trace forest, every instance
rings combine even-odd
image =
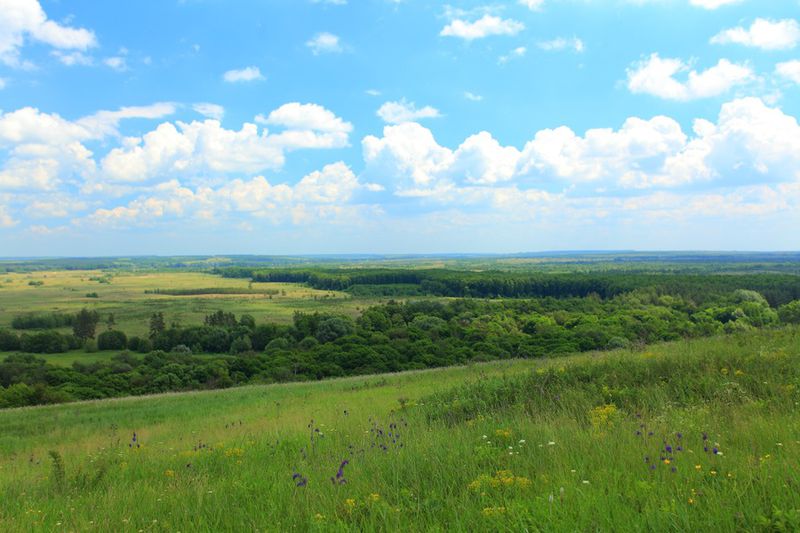
[[[429,368],[503,359],[552,357],[575,352],[624,348],[637,349],[651,343],[742,332],[800,322],[800,278],[789,274],[716,274],[598,273],[547,274],[523,272],[386,269],[335,270],[323,269],[257,270],[231,268],[218,272],[225,277],[250,276],[253,282],[276,281],[307,284],[312,287],[350,291],[393,286],[403,291],[415,286],[421,298],[396,298],[360,309],[357,316],[313,310],[295,311],[290,323],[259,322],[250,314],[237,314],[221,309],[207,314],[201,324],[183,325],[158,310],[149,316],[146,335],[130,335],[118,327],[113,314],[103,315],[88,307],[73,314],[56,312],[22,313],[12,318],[10,328],[0,329],[0,352],[9,353],[0,363],[0,408],[165,392],[221,388],[247,384],[318,380],[326,378]],[[57,354],[75,350],[110,352],[104,360],[75,361],[70,368],[55,364],[37,354]],[[227,292],[203,288],[162,291],[179,295]]]

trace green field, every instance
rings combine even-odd
[[[0,411],[0,528],[4,531],[285,531],[289,530],[516,531],[796,531],[800,526],[800,331],[790,328],[553,359],[496,362],[448,369],[334,380],[320,383],[276,385]]]
[[[84,307],[96,310],[104,316],[113,312],[118,327],[130,335],[147,335],[149,316],[156,311],[162,311],[170,322],[177,321],[182,324],[201,324],[205,316],[219,309],[239,315],[251,314],[260,322],[266,321],[282,323],[291,323],[293,311],[328,311],[355,316],[360,308],[378,301],[365,298],[355,299],[342,292],[317,290],[296,284],[280,283],[251,283],[243,279],[228,279],[206,273],[176,272],[82,271],[61,270],[29,273],[6,273],[0,279],[0,327],[7,327],[15,315],[33,312],[58,312],[75,313]],[[145,293],[152,290],[208,289],[206,288],[239,289],[241,294],[209,294],[193,296],[175,296]],[[97,298],[86,296],[96,292]],[[261,295],[250,291],[265,291]],[[40,281],[43,285],[29,285]]]

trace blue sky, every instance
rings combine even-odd
[[[0,0],[0,256],[256,253],[268,254],[492,252],[591,249],[800,249],[800,2],[794,0],[533,0],[426,2],[415,0],[146,0],[135,2],[80,0]]]

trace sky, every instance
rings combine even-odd
[[[0,256],[74,256],[180,254],[508,253],[551,250],[799,250],[800,239],[800,0],[527,0],[438,2],[405,0],[0,0]]]

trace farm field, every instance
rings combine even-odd
[[[231,390],[144,397],[0,411],[0,490],[0,527],[5,531],[121,531],[452,530],[604,530],[679,531],[792,531],[800,527],[800,341],[797,327],[615,351],[537,360],[494,362],[447,369],[342,379],[316,383],[245,387]]]
[[[344,292],[319,290],[291,283],[252,283],[244,279],[229,279],[207,273],[182,271],[178,272],[82,271],[61,270],[26,273],[7,273],[0,276],[0,328],[8,326],[15,315],[26,313],[74,313],[85,307],[104,316],[113,312],[118,327],[132,335],[147,335],[148,319],[154,311],[162,311],[170,322],[175,321],[187,325],[201,324],[205,316],[218,310],[240,314],[251,314],[259,321],[290,323],[294,311],[326,311],[355,316],[359,308],[369,305],[378,299],[352,297]],[[146,291],[163,290],[179,290],[220,289],[229,293],[179,296],[163,294],[147,294]]]

